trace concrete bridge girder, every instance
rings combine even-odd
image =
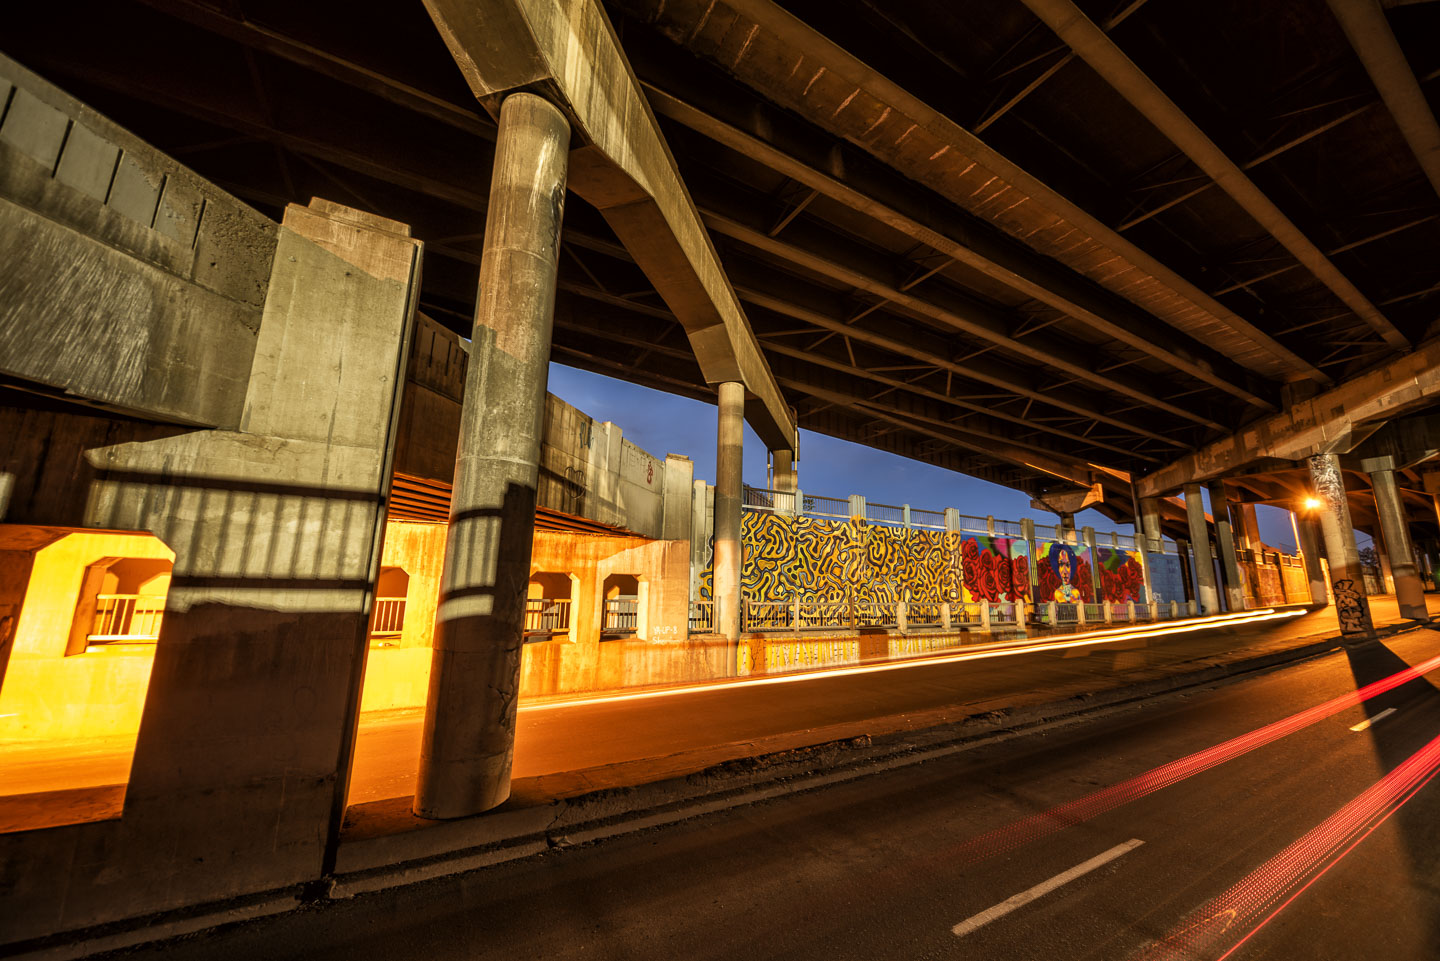
[[[1305,400],[1185,456],[1137,481],[1141,496],[1153,496],[1174,491],[1186,483],[1199,482],[1236,473],[1249,464],[1268,458],[1294,462],[1319,454],[1348,454],[1389,421],[1423,408],[1440,398],[1440,340],[1433,340],[1412,352],[1310,399]]]

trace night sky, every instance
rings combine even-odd
[[[869,502],[938,510],[953,506],[964,514],[1016,520],[1029,515],[1038,525],[1055,524],[1055,516],[1029,508],[1029,495],[972,477],[821,434],[801,430],[798,472],[801,491],[838,498],[862,493]],[[715,406],[554,363],[550,364],[549,391],[597,420],[615,422],[631,442],[659,458],[670,452],[690,457],[695,465],[695,477],[714,483],[716,444],[716,411]],[[1292,552],[1295,546],[1288,512],[1262,505],[1258,510],[1262,537],[1267,547]],[[744,482],[755,487],[766,487],[767,450],[747,424],[745,437]],[[1134,533],[1130,524],[1118,524],[1092,509],[1076,514],[1076,527],[1093,526],[1097,532]]]

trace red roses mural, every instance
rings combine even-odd
[[[965,537],[961,545],[963,580],[964,587],[970,601],[986,601],[991,603],[1012,602],[1029,599],[1029,573],[1028,558],[1022,554],[1012,560],[1008,555],[1015,545],[1007,540],[988,537]]]
[[[1113,603],[1124,603],[1128,601],[1143,603],[1143,573],[1139,564],[1131,558],[1127,558],[1113,570],[1105,567],[1100,567],[1102,595]]]

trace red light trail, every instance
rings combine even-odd
[[[1264,916],[1238,941],[1216,959],[1227,959],[1422,789],[1440,769],[1440,736],[1436,738],[1334,814],[1190,916],[1181,929],[1139,955],[1140,961],[1168,961],[1172,959],[1195,959],[1214,949],[1229,930],[1242,927],[1258,916]]]
[[[964,842],[952,855],[963,862],[979,861],[1033,842],[1062,829],[1088,820],[1222,764],[1418,678],[1440,666],[1440,655],[1348,693],[1219,744],[1158,767],[1137,776],[1046,811],[1030,816]]]

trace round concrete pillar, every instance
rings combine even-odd
[[[1357,546],[1338,457],[1333,454],[1320,454],[1307,458],[1312,487],[1319,505],[1314,512],[1324,541],[1337,617],[1342,634],[1373,634],[1373,625],[1360,566]]]
[[[1409,534],[1408,521],[1393,470],[1381,469],[1370,472],[1383,540],[1390,563],[1400,613],[1402,617],[1417,620],[1429,620],[1423,589],[1414,559],[1415,554]]]
[[[414,809],[423,818],[453,818],[474,815],[499,805],[509,797],[527,589],[570,132],[565,114],[540,96],[517,92],[502,103],[455,470],[449,526]]]
[[[744,388],[739,382],[723,382],[718,388],[717,466],[714,499],[714,595],[717,632],[732,641],[737,641],[741,631],[741,542]]]
[[[797,489],[798,483],[797,473],[794,464],[793,450],[788,449],[779,449],[771,451],[773,484],[776,491],[793,493]]]
[[[1216,580],[1215,566],[1210,548],[1210,536],[1206,520],[1200,484],[1185,484],[1184,489],[1188,523],[1193,547],[1199,614],[1219,614],[1219,598]]]

